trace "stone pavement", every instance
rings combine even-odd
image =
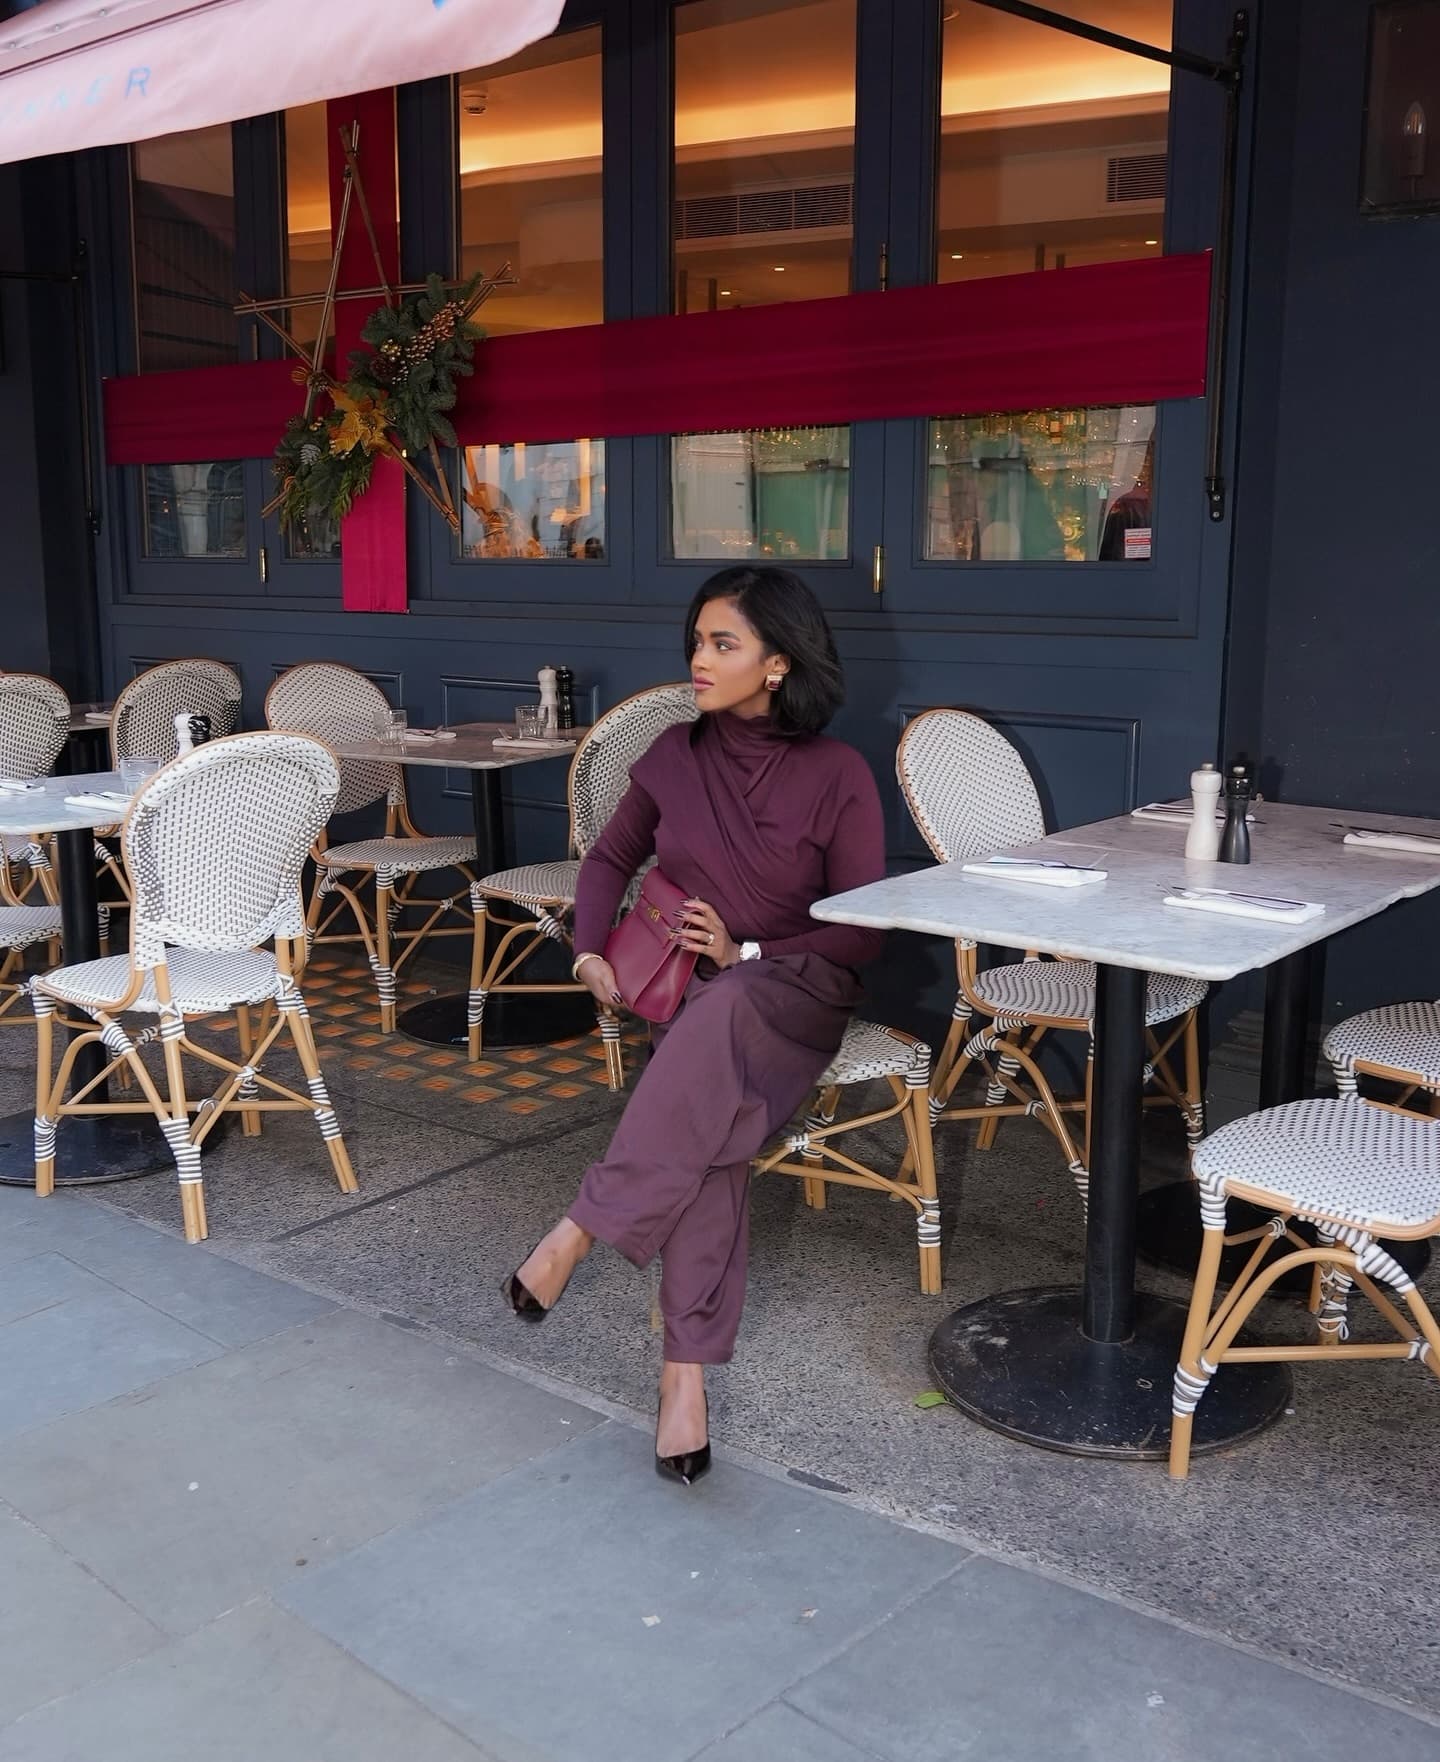
[[[435,1330],[363,1312],[176,1238],[93,1197],[0,1192],[0,1762],[683,1762],[950,1762],[951,1758],[1257,1762],[1440,1757],[1440,1725],[1130,1607],[874,1514],[724,1451],[709,1479],[690,1492],[656,1480],[645,1416],[559,1393],[538,1374],[516,1375]],[[1343,1536],[1332,1552],[1337,1619],[1344,1619]]]

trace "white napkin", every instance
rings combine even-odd
[[[1173,801],[1150,803],[1132,810],[1130,817],[1176,824],[1189,824],[1193,818],[1193,805],[1187,798]],[[1222,801],[1216,808],[1216,820],[1223,822],[1226,815]],[[1246,818],[1249,823],[1254,821],[1254,812],[1247,811]]]
[[[1163,898],[1165,905],[1281,923],[1304,923],[1324,913],[1325,904],[1285,899],[1272,896],[1251,895],[1219,889],[1181,888]]]
[[[121,791],[99,791],[78,794],[64,798],[67,805],[113,812],[128,808],[131,798],[131,794]]]
[[[1343,840],[1343,844],[1407,851],[1440,858],[1440,838],[1423,835],[1353,829],[1347,832]]]
[[[108,725],[112,719],[112,712],[108,710],[86,712],[83,719],[88,723]]]
[[[6,778],[0,778],[0,793],[11,794],[43,793],[44,786],[41,781]]]
[[[962,872],[998,879],[1018,881],[1055,887],[1073,888],[1104,881],[1108,873],[1103,870],[1041,859],[1031,861],[1009,858],[991,858],[984,861],[962,864]]]
[[[557,751],[574,750],[576,742],[571,739],[552,737],[523,738],[511,735],[496,735],[491,743],[498,747],[515,747],[533,750],[550,750]]]
[[[453,731],[407,730],[404,736],[405,744],[426,744],[454,740],[456,736]]]

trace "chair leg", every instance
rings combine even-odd
[[[914,1153],[915,1179],[922,1205],[917,1221],[920,1289],[923,1295],[940,1295],[942,1286],[941,1229],[928,1085],[908,1086],[910,1140]]]
[[[623,1091],[625,1081],[620,1019],[610,1011],[599,1009],[597,1013],[597,1023],[606,1060],[609,1089],[616,1094]]]
[[[388,1034],[395,1030],[396,1003],[396,984],[391,959],[391,922],[394,893],[392,878],[377,871],[375,880],[376,888],[375,930],[376,954],[373,965],[378,997],[381,1031]]]
[[[1215,1369],[1202,1357],[1224,1243],[1223,1220],[1217,1228],[1207,1220],[1204,1230],[1201,1255],[1183,1337],[1180,1360],[1175,1373],[1172,1407],[1172,1430],[1168,1469],[1171,1478],[1182,1479],[1188,1477],[1195,1410]]]
[[[193,1244],[209,1236],[199,1150],[191,1137],[186,1096],[182,1054],[183,1022],[177,1011],[172,1014],[162,1013],[162,1043],[169,1089],[169,1116],[161,1120],[161,1126],[176,1162],[186,1240]]]
[[[241,1003],[236,1009],[237,1034],[242,1064],[248,1069],[250,1065],[255,1043],[252,1021],[249,1006]],[[262,1116],[258,1111],[241,1109],[242,1135],[249,1137],[260,1136],[262,1128]],[[254,1077],[248,1076],[242,1080],[238,1093],[241,1101],[258,1098]]]
[[[987,1088],[985,1100],[988,1107],[999,1107],[1007,1098],[1008,1092],[1000,1078],[1015,1078],[1020,1068],[1020,1064],[1002,1049],[1011,1044],[1014,1036],[1008,1033],[1001,1037],[1001,1047],[997,1049],[998,1070]],[[988,1150],[993,1146],[1000,1119],[1000,1115],[992,1114],[981,1119],[975,1144],[978,1150]]]
[[[1189,1013],[1184,1032],[1185,1093],[1185,1128],[1188,1143],[1193,1147],[1203,1139],[1206,1129],[1203,1088],[1201,1074],[1198,1017],[1198,1010]]]
[[[286,1016],[312,1099],[315,1104],[315,1117],[328,1151],[338,1184],[344,1193],[358,1193],[358,1184],[324,1080],[306,1008],[297,988],[292,988],[280,1005]]]
[[[483,1017],[485,1005],[484,985],[488,916],[485,900],[476,890],[472,895],[474,930],[468,999],[467,1003],[468,1061],[474,1063],[481,1059],[483,1048]]]
[[[34,1138],[35,1142],[35,1188],[37,1195],[48,1196],[53,1194],[58,1116],[53,1097],[53,1002],[36,991],[32,996],[36,1019],[37,1035]]]
[[[831,1125],[836,1117],[839,1101],[839,1090],[837,1086],[831,1086],[819,1094],[814,1110],[805,1120],[806,1130],[819,1129]],[[805,1204],[812,1209],[823,1210],[827,1204],[826,1183],[817,1172],[816,1176],[803,1178],[802,1188]],[[802,1152],[801,1161],[819,1171],[823,1168],[823,1157],[816,1151]]]

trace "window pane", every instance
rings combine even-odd
[[[1158,255],[1162,250],[1170,70],[1161,64],[962,0],[944,7],[936,272],[942,282]],[[1171,0],[1093,0],[1063,8],[1070,16],[1161,47],[1170,46]]]
[[[459,213],[462,275],[498,271],[508,259],[519,283],[492,294],[477,319],[493,335],[597,323],[603,320],[601,30],[597,27],[548,38],[504,62],[458,75]]]
[[[1152,555],[1151,494],[1154,406],[1112,408],[1056,410],[935,420],[930,424],[926,558],[947,561],[1143,561]]]
[[[602,560],[606,553],[604,441],[582,439],[564,442],[472,446],[462,449],[464,475],[461,543],[463,556],[477,558]]]
[[[246,555],[243,465],[240,461],[144,466],[144,555],[148,557],[237,558]]]
[[[287,294],[323,294],[327,286],[332,254],[326,103],[319,102],[286,110],[283,117],[286,179]],[[287,327],[298,342],[312,344],[318,331],[321,306],[309,305],[289,309]]]
[[[237,359],[235,205],[230,124],[137,142],[131,150],[138,363],[141,372],[212,365]]]
[[[855,111],[856,0],[691,0],[675,10],[674,311],[689,312],[844,294],[851,286]]]
[[[737,561],[752,558],[831,560],[849,556],[849,427],[800,428],[673,436],[671,461],[673,554],[678,558],[709,558]]]
[[[328,515],[312,514],[285,528],[285,548],[287,557],[294,560],[333,560],[341,557],[341,539],[339,522]]]

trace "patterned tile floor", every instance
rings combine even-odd
[[[607,1089],[605,1061],[598,1033],[537,1047],[487,1048],[480,1062],[468,1063],[464,1049],[431,1046],[399,1033],[381,1034],[373,984],[367,969],[345,953],[326,951],[317,953],[308,964],[302,983],[322,1060],[327,1068],[337,1065],[381,1082],[409,1085],[516,1116],[534,1116],[556,1103],[573,1101],[595,1087]],[[454,990],[465,983],[458,969],[429,967],[411,976],[401,973],[399,1010],[430,997],[437,989]],[[233,1017],[214,1018],[193,1026],[223,1038],[234,1033]],[[626,1070],[636,1069],[643,1036],[632,1029],[625,1037]]]

